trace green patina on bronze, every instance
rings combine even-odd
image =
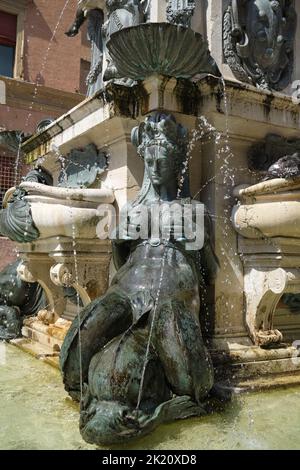
[[[59,182],[58,186],[74,188],[79,187],[83,187],[87,188],[92,186],[95,182],[98,176],[99,176],[108,168],[108,161],[106,155],[98,151],[97,147],[93,144],[90,144],[81,149],[74,149],[65,157],[62,171],[59,176]]]
[[[0,130],[0,145],[3,146],[9,150],[13,152],[18,152],[22,143],[25,139],[25,135],[22,131],[18,131],[14,130],[15,131]]]
[[[17,270],[20,261],[17,261],[5,268],[0,274],[0,340],[9,340],[17,338],[21,335],[21,330],[24,318],[27,316],[33,316],[37,314],[39,310],[45,307],[46,303],[46,299],[42,287],[37,283],[30,284],[22,281],[18,275]]]
[[[214,60],[209,53],[207,41],[198,33],[189,28],[166,23],[147,23],[131,27],[125,28],[111,35],[110,39],[107,46],[116,68],[118,77],[125,77],[137,80],[142,80],[154,74],[158,74],[172,77],[189,79],[199,74],[209,73],[216,76],[220,76],[219,70]]]
[[[215,275],[218,265],[210,240],[209,223],[205,228],[205,245],[201,251],[186,251],[184,239],[178,241],[171,236],[168,240],[135,240],[128,236],[114,242],[114,256],[117,272],[107,293],[82,310],[80,317],[80,332],[83,387],[85,391],[81,407],[80,427],[83,438],[89,442],[99,444],[117,443],[146,434],[162,422],[203,414],[208,395],[213,386],[213,370],[209,355],[203,343],[199,321],[200,303],[200,291]],[[180,204],[187,200],[188,183],[182,185],[184,193],[178,197],[179,183],[187,148],[187,131],[170,116],[156,114],[132,131],[132,139],[145,163],[145,174],[143,186],[137,199],[130,204],[128,225],[135,225],[135,210],[138,205],[149,205],[159,202],[171,203],[176,200]],[[77,317],[73,323],[65,339],[61,353],[61,366],[65,388],[73,398],[80,399],[80,383],[79,326]],[[120,226],[119,233],[124,229]]]
[[[87,78],[87,96],[92,96],[98,91],[103,88],[104,81],[121,78],[111,57],[107,48],[107,44],[112,34],[124,28],[136,25],[148,20],[150,2],[147,0],[113,0],[99,1],[99,9],[95,1],[90,6],[88,0],[78,0],[78,6],[75,20],[69,29],[66,33],[67,36],[72,37],[77,35],[86,18],[88,22],[88,38],[91,44],[91,68]],[[107,67],[102,79],[104,52],[106,57]],[[126,79],[118,83],[125,83],[132,87],[133,81]],[[106,6],[106,20],[104,23],[104,15],[103,6]]]
[[[14,192],[6,207],[0,211],[0,234],[8,238],[13,241],[20,243],[26,243],[34,241],[39,238],[39,231],[34,222],[32,217],[30,205],[26,198],[27,192],[19,186]],[[53,181],[52,176],[45,170],[41,168],[37,168],[30,171],[24,179],[24,181],[36,182],[47,185],[52,185]]]
[[[6,208],[2,209],[0,212],[0,234],[8,238],[13,241],[20,243],[24,243],[31,242],[38,239],[39,235],[39,231],[35,225],[32,217],[30,205],[26,200],[26,191],[20,188],[17,188],[12,197],[9,201]]]

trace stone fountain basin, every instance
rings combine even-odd
[[[40,238],[47,238],[59,236],[74,237],[84,239],[92,239],[97,238],[96,231],[96,226],[100,220],[97,209],[102,204],[109,204],[113,203],[115,199],[113,191],[109,189],[79,189],[54,187],[46,186],[42,184],[29,182],[25,182],[20,185],[27,193],[26,199],[30,205],[33,220],[40,233]]]
[[[300,238],[300,178],[291,180],[281,179],[275,179],[263,182],[253,186],[241,186],[235,189],[234,195],[238,198],[239,202],[234,208],[232,214],[232,223],[237,232],[245,238],[256,239],[281,237],[296,238]]]
[[[192,29],[167,23],[147,23],[136,26],[125,28],[113,34],[107,44],[110,54],[117,69],[119,77],[127,77],[136,80],[142,80],[151,75],[158,74],[179,78],[189,79],[199,74],[208,73],[218,76],[221,76],[219,70],[214,60],[209,53],[208,44],[201,34],[194,32]]]

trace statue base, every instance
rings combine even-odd
[[[300,371],[294,366],[285,349],[273,351],[259,348],[254,344],[246,327],[245,308],[245,297],[246,281],[241,251],[237,249],[238,244],[245,243],[245,239],[238,241],[238,236],[231,222],[231,212],[235,202],[233,190],[238,185],[244,184],[249,185],[259,181],[260,175],[249,171],[248,152],[254,144],[264,139],[271,132],[280,132],[283,138],[288,138],[298,132],[299,120],[298,104],[294,103],[292,98],[281,94],[257,89],[252,86],[226,80],[225,87],[218,78],[206,77],[194,82],[154,75],[132,88],[109,83],[106,90],[85,101],[55,122],[48,129],[23,145],[28,163],[35,162],[42,156],[45,168],[53,174],[58,173],[54,149],[65,155],[73,148],[83,147],[92,142],[100,149],[108,152],[110,156],[109,170],[101,178],[101,187],[111,188],[114,192],[117,210],[133,199],[139,190],[143,177],[143,165],[129,142],[131,129],[148,114],[159,109],[174,114],[179,122],[190,129],[194,145],[191,151],[190,166],[190,185],[192,195],[204,202],[214,216],[214,230],[215,248],[221,267],[214,285],[209,287],[205,295],[207,306],[201,314],[204,335],[214,359],[217,378],[222,368],[228,369],[233,383],[235,373],[240,382],[252,379],[253,375],[262,373],[264,381],[275,384],[274,377],[297,375]],[[299,315],[292,315],[280,302],[276,308],[274,328],[278,328],[283,334],[283,342],[290,346],[299,338],[300,324]],[[227,167],[224,169],[224,155],[229,141],[230,152]],[[289,250],[294,261],[297,257],[294,249]],[[240,375],[231,371],[242,370]],[[298,357],[295,347],[292,352]],[[230,177],[234,172],[234,182]],[[255,247],[260,243],[256,239]],[[246,360],[250,353],[251,360]]]

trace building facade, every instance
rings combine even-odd
[[[60,116],[83,100],[86,90],[85,79],[89,69],[90,50],[85,27],[77,37],[70,39],[64,34],[72,23],[76,8],[77,0],[51,0],[50,5],[48,0],[0,0],[0,130],[20,130],[29,135],[35,132],[38,124],[45,119],[54,119]],[[17,158],[16,152],[10,150],[2,145],[0,149],[0,204],[7,189],[11,188],[26,169],[22,163],[22,158]],[[1,237],[0,242],[1,257],[0,262],[0,270],[15,257],[12,244]]]

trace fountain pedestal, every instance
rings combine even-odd
[[[249,254],[241,252],[247,240],[238,236],[231,222],[231,211],[236,202],[232,191],[236,185],[243,184],[251,185],[257,181],[255,174],[249,170],[248,153],[252,145],[263,138],[273,129],[279,130],[285,138],[297,134],[299,119],[298,105],[289,97],[276,93],[272,95],[267,91],[260,91],[249,85],[226,82],[226,95],[220,80],[208,76],[195,82],[153,75],[131,89],[118,85],[109,84],[105,93],[100,93],[84,102],[59,119],[46,130],[25,143],[23,147],[29,162],[37,162],[40,157],[46,169],[55,175],[60,169],[56,151],[66,156],[72,148],[81,148],[92,142],[99,149],[109,154],[109,170],[101,176],[101,187],[110,189],[114,192],[117,211],[137,194],[143,178],[143,167],[130,142],[130,133],[135,124],[143,120],[146,115],[156,110],[163,109],[175,115],[178,121],[191,130],[190,165],[190,178],[191,194],[205,203],[213,215],[215,248],[220,262],[220,269],[215,284],[207,289],[204,297],[207,305],[202,311],[203,334],[208,340],[217,368],[233,369],[240,368],[245,371],[241,379],[249,378],[261,366],[264,375],[268,371],[262,367],[264,361],[281,373],[287,372],[294,366],[289,358],[297,352],[294,347],[275,360],[274,353],[261,349],[257,364],[257,349],[249,335],[245,320],[245,293],[247,289],[244,276],[245,265],[242,260]],[[296,315],[291,316],[280,302],[275,315],[274,328],[289,333],[287,338],[290,344],[299,337],[300,321]],[[254,254],[258,262],[263,263],[263,270],[268,271],[267,264],[277,260],[277,251],[270,252],[270,246],[257,250],[262,241],[254,239],[248,260]],[[298,261],[292,247],[285,249],[282,244],[283,252],[293,257],[295,263],[288,266],[294,270]],[[289,267],[279,263],[274,265],[274,269]],[[269,253],[268,261],[264,263],[265,253]]]
[[[19,254],[23,261],[19,268],[19,276],[27,282],[39,282],[45,290],[49,305],[49,311],[68,319],[74,319],[74,307],[69,313],[67,308],[68,298],[66,294],[64,297],[63,288],[73,287],[75,292],[77,292],[80,305],[86,305],[96,298],[102,295],[107,290],[109,266],[111,258],[111,247],[109,242],[104,242],[99,240],[81,239],[77,242],[67,237],[55,237],[47,239],[43,239],[33,244],[24,244],[19,247]],[[72,301],[76,305],[77,301],[75,293]]]
[[[300,290],[300,283],[299,212],[299,178],[292,179],[274,179],[247,187],[235,188],[235,194],[239,202],[233,210],[232,219],[234,227],[239,234],[239,252],[243,259],[244,271],[244,287],[246,299],[246,322],[253,344],[262,345],[275,344],[291,338],[291,334],[287,337],[274,328],[274,318],[279,301],[284,294],[298,294]],[[295,340],[299,330],[299,324],[293,336]]]
[[[58,366],[58,358],[61,345],[73,319],[77,316],[82,307],[104,294],[108,288],[109,268],[111,257],[111,243],[98,240],[82,239],[75,241],[67,237],[53,237],[46,239],[42,239],[31,244],[24,244],[19,246],[19,255],[23,261],[18,270],[21,279],[29,283],[37,282],[43,287],[47,298],[47,307],[38,314],[37,318],[30,318],[24,321],[22,332],[24,339],[14,341],[18,345],[40,357],[53,358],[52,363]]]
[[[298,239],[290,239],[276,238],[258,243],[240,238],[239,251],[243,258],[244,270],[246,305],[246,324],[254,344],[265,345],[286,342],[293,342],[300,333],[300,327],[297,316],[291,314],[286,318],[286,322],[280,322],[276,315],[280,300],[284,294],[298,294],[300,290],[300,252]]]

